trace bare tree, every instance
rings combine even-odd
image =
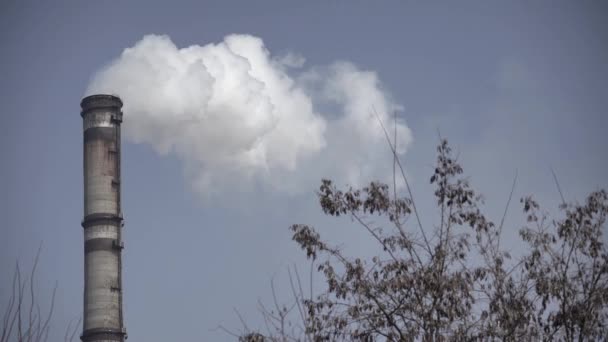
[[[608,194],[604,189],[590,193],[584,204],[562,204],[560,208],[565,212],[565,217],[558,221],[549,221],[547,214],[541,212],[538,204],[530,196],[522,199],[530,227],[523,228],[520,232],[522,238],[531,246],[531,252],[522,259],[525,273],[534,286],[533,293],[536,303],[533,320],[542,330],[543,336],[548,340],[558,337],[567,341],[597,339],[608,336],[608,253],[602,238],[602,232],[608,211]]]
[[[250,329],[241,314],[235,308],[235,312],[242,325],[242,329],[238,331],[231,330],[221,325],[217,328],[243,342],[271,341],[276,342],[299,341],[301,340],[312,341],[309,337],[307,330],[306,325],[309,320],[308,312],[303,304],[304,299],[313,300],[312,287],[312,276],[314,263],[311,263],[310,274],[309,295],[304,294],[304,287],[299,273],[297,267],[288,268],[289,282],[292,296],[292,300],[290,304],[281,304],[277,298],[277,294],[274,283],[274,279],[271,279],[270,285],[273,302],[271,306],[267,306],[260,300],[258,300],[258,310],[263,320],[265,328],[265,335]],[[295,315],[297,319],[292,319]]]
[[[54,288],[50,298],[48,311],[43,313],[36,292],[36,280],[35,278],[40,256],[42,245],[38,249],[29,276],[23,276],[18,261],[15,265],[13,274],[11,292],[4,310],[1,328],[0,342],[40,342],[48,340],[51,319],[53,314],[57,284]],[[73,327],[71,321],[66,330],[64,340],[67,342],[73,341],[77,331],[80,320]]]
[[[337,340],[384,341],[541,340],[590,340],[608,336],[608,252],[602,240],[602,232],[608,211],[608,194],[603,190],[591,193],[583,204],[561,204],[560,209],[565,216],[551,221],[530,196],[521,200],[528,225],[520,230],[520,235],[529,248],[517,261],[499,245],[503,224],[516,182],[515,178],[503,217],[497,226],[483,214],[483,200],[470,185],[446,140],[441,140],[437,148],[437,162],[429,182],[435,185],[434,195],[438,211],[438,226],[423,227],[406,175],[387,135],[394,157],[394,168],[399,171],[406,186],[405,195],[398,193],[394,179],[392,190],[385,184],[373,181],[365,188],[340,190],[329,180],[323,180],[318,193],[321,208],[326,215],[349,216],[378,244],[378,254],[368,260],[348,255],[322,238],[318,231],[309,225],[297,224],[290,227],[295,242],[317,266],[327,285],[326,291],[314,297],[306,297],[291,284],[303,329],[292,331],[284,329],[289,309],[276,303],[272,312],[261,306],[260,313],[266,321],[270,320],[275,328],[262,331],[249,331],[240,335],[241,341],[333,341]]]

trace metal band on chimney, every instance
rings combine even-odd
[[[92,226],[101,225],[109,225],[122,226],[123,221],[124,221],[122,217],[114,214],[104,213],[97,213],[91,214],[86,216],[83,220],[81,224],[83,228],[87,228]]]
[[[85,254],[92,252],[99,251],[119,252],[123,247],[122,243],[115,239],[109,238],[93,238],[95,239],[86,240],[85,243],[84,250]]]
[[[93,329],[89,329],[84,331],[81,337],[82,342],[105,341],[124,341],[126,338],[126,332],[120,330],[108,328],[97,328]]]

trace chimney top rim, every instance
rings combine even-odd
[[[122,100],[118,96],[106,94],[94,94],[83,98],[80,104],[82,109],[81,115],[84,115],[84,113],[94,109],[101,108],[113,108],[119,110],[122,108],[123,104]]]

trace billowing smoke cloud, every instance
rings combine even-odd
[[[96,74],[87,90],[87,94],[104,93],[119,95],[123,99],[125,116],[124,127],[125,136],[133,142],[150,144],[161,154],[176,154],[184,163],[186,173],[197,191],[207,194],[233,189],[250,189],[261,186],[280,191],[295,192],[312,190],[324,176],[354,185],[373,179],[384,179],[391,174],[390,151],[378,122],[373,113],[374,108],[391,133],[395,128],[391,114],[402,109],[383,91],[375,73],[361,70],[351,63],[342,61],[323,67],[303,68],[306,59],[296,54],[273,56],[265,47],[261,39],[250,35],[229,35],[221,43],[177,48],[168,36],[148,35],[133,46],[124,50],[120,57]],[[397,124],[399,153],[403,153],[411,140],[411,133],[401,119]]]

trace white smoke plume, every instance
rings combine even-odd
[[[395,130],[393,113],[402,109],[383,90],[375,72],[361,70],[351,63],[342,61],[322,67],[303,68],[305,60],[302,56],[291,53],[274,57],[265,47],[262,39],[248,35],[229,35],[220,43],[177,48],[168,36],[147,35],[95,75],[86,91],[86,95],[102,93],[119,95],[123,100],[125,116],[123,127],[126,136],[131,142],[151,144],[159,154],[176,154],[184,163],[186,173],[196,190],[206,195],[237,189],[250,189],[262,186],[273,190],[294,193],[313,190],[322,178],[332,178],[355,186],[373,179],[385,179],[392,174],[389,148],[373,111],[375,110],[391,133]],[[397,127],[399,153],[404,153],[412,138],[410,131],[403,121],[399,119]]]

